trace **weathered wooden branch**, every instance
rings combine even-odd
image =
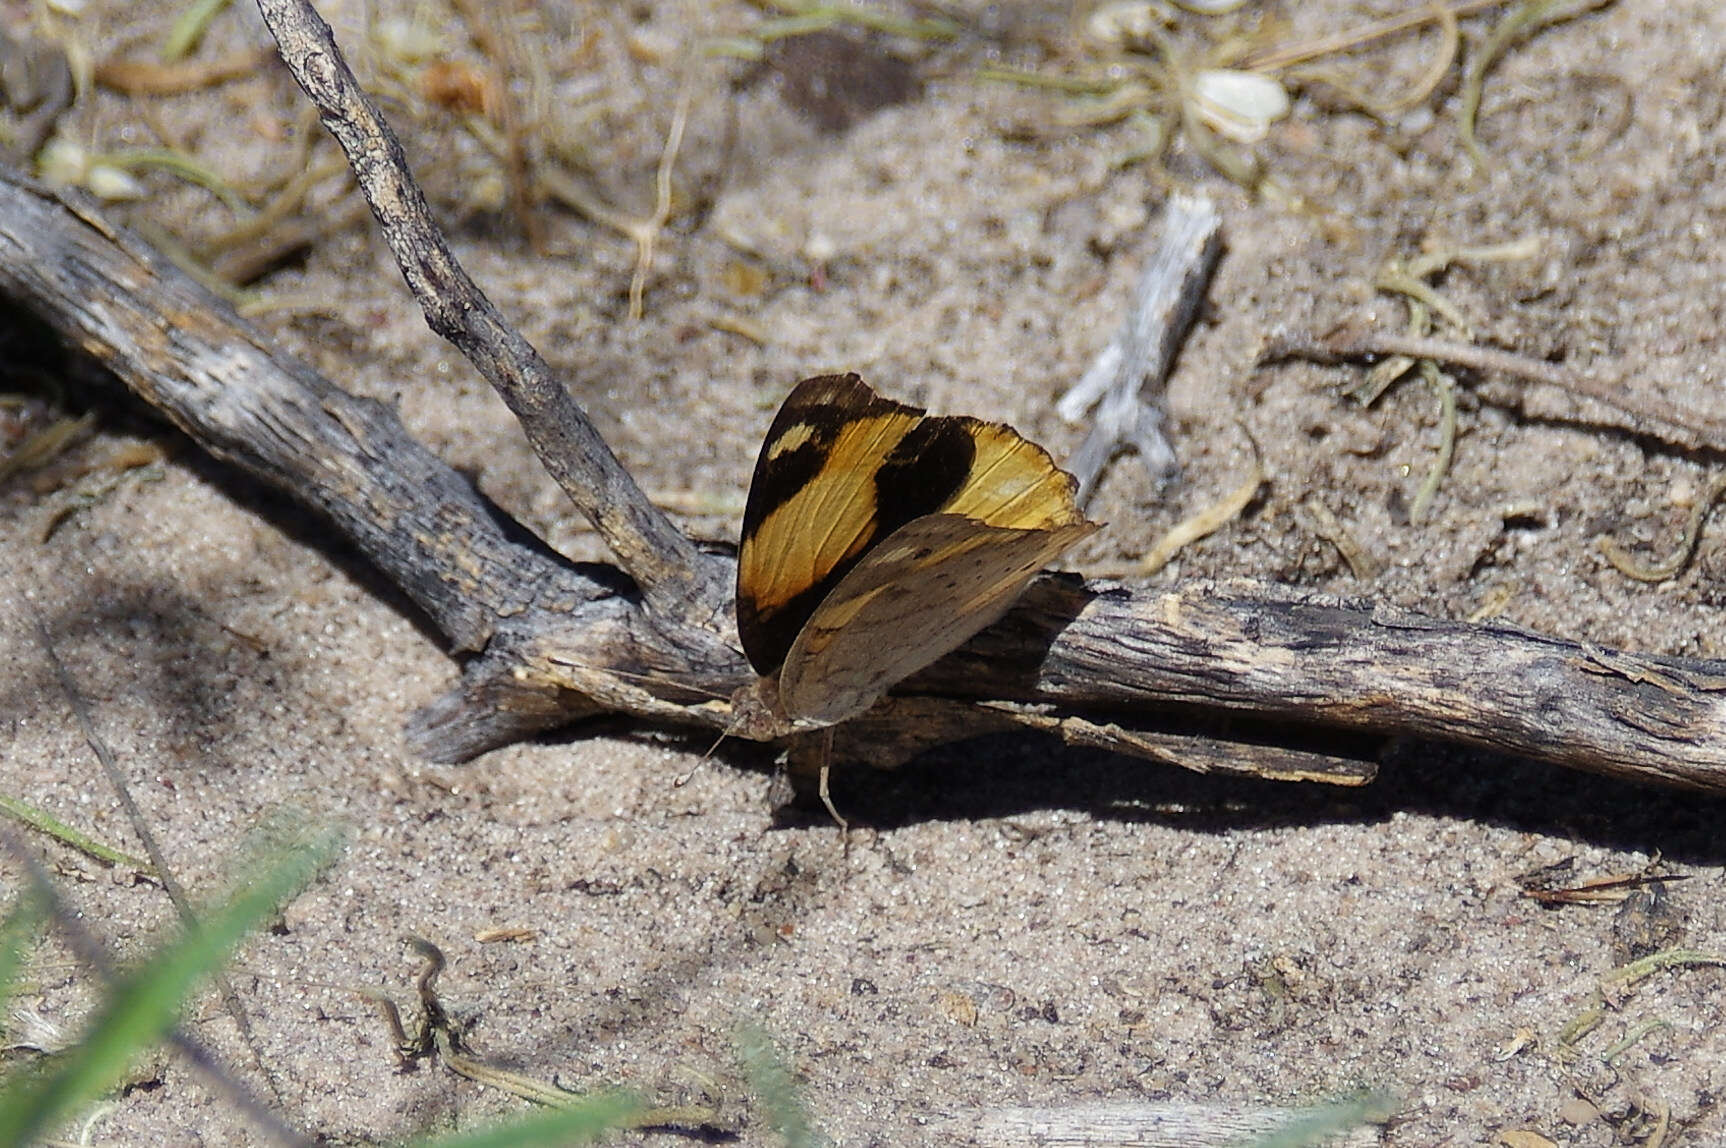
[[[570,564],[544,547],[515,540],[470,485],[410,438],[390,407],[350,395],[279,352],[220,300],[76,197],[62,198],[0,173],[0,289],[98,360],[209,451],[326,515],[470,659],[461,686],[414,717],[408,738],[421,754],[452,761],[585,716],[610,711],[709,730],[727,728],[730,695],[751,678],[715,588],[730,584],[730,563],[701,553],[652,510],[559,386],[453,264],[380,121],[356,98],[322,21],[294,0],[259,0],[303,81],[360,166],[362,182],[386,228],[433,326],[479,354],[482,368],[536,426],[529,436],[621,555],[627,573]],[[891,765],[930,745],[1018,727],[1209,771],[1357,784],[1372,777],[1375,741],[1400,734],[1462,742],[1636,780],[1726,791],[1726,664],[1638,656],[1550,639],[1508,626],[1451,623],[1378,607],[1244,585],[1151,592],[1053,578],[1037,585],[1009,618],[901,688],[883,707],[841,728],[840,757]]]
[[[951,1118],[948,1125],[953,1140],[973,1142],[985,1148],[1217,1148],[1261,1142],[1276,1142],[1279,1131],[1288,1143],[1323,1143],[1334,1148],[1370,1148],[1383,1142],[1381,1129],[1371,1124],[1356,1126],[1342,1112],[1220,1102],[1198,1103],[1177,1100],[1146,1103],[1101,1103],[1042,1108],[1001,1108],[972,1111]],[[1289,1134],[1289,1129],[1298,1129],[1308,1135]]]
[[[1630,779],[1726,792],[1726,664],[1625,654],[1544,637],[1502,624],[1472,625],[1259,586],[1187,587],[1163,593],[1051,578],[1037,586],[1005,621],[906,685],[886,708],[847,725],[846,756],[888,764],[929,745],[1016,726],[1206,770],[1356,783],[1372,776],[1372,752],[1358,737],[1410,735],[1480,746]],[[618,574],[571,565],[546,549],[513,541],[467,482],[411,439],[389,406],[354,397],[277,351],[223,302],[79,200],[64,200],[13,176],[0,178],[0,289],[105,365],[206,449],[321,512],[417,604],[456,650],[476,650],[461,687],[414,718],[409,734],[419,752],[454,760],[600,711],[710,729],[726,727],[729,695],[751,674],[723,624],[707,627],[647,609]]]
[[[288,67],[343,150],[429,326],[472,361],[514,413],[543,465],[592,525],[656,610],[701,622],[723,612],[728,585],[719,566],[696,548],[647,497],[614,455],[560,380],[474,283],[450,251],[406,165],[400,143],[337,49],[328,26],[308,3],[261,0],[259,6]]]
[[[1221,220],[1210,200],[1186,195],[1170,196],[1161,221],[1162,237],[1144,263],[1125,322],[1081,378],[1057,403],[1057,411],[1067,423],[1079,423],[1090,413],[1093,424],[1082,443],[1067,459],[1066,467],[1078,480],[1081,505],[1089,498],[1102,471],[1118,450],[1136,448],[1153,484],[1160,484],[1178,467],[1175,452],[1162,433],[1165,383],[1175,356],[1199,310],[1221,252]]]

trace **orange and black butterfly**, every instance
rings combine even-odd
[[[770,428],[753,474],[743,521],[737,580],[737,627],[744,651],[760,678],[756,691],[769,711],[790,728],[819,729],[869,709],[891,686],[934,662],[1004,615],[1040,569],[1096,529],[1075,503],[1076,482],[1043,450],[1004,424],[937,415],[878,396],[856,374],[809,378],[792,390]]]

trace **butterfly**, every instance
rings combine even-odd
[[[768,431],[751,482],[743,519],[737,574],[736,618],[741,647],[760,678],[733,702],[740,721],[768,713],[774,732],[828,727],[864,712],[895,684],[938,660],[1002,617],[1043,567],[1096,529],[1075,504],[1077,484],[1044,450],[1002,423],[938,415],[879,396],[854,373],[809,378],[792,389]]]

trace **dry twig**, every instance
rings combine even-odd
[[[1136,448],[1154,484],[1176,469],[1176,456],[1162,433],[1161,393],[1174,357],[1197,312],[1220,253],[1220,217],[1209,200],[1172,196],[1166,206],[1162,240],[1143,268],[1126,321],[1083,376],[1060,401],[1057,410],[1064,420],[1074,424],[1096,406],[1092,428],[1066,465],[1079,481],[1080,502],[1087,498],[1106,463],[1126,445]]]
[[[343,148],[384,235],[430,325],[476,365],[516,415],[542,463],[600,535],[655,609],[696,622],[721,614],[725,593],[724,573],[673,526],[651,503],[612,453],[563,384],[461,268],[432,219],[421,191],[409,174],[399,141],[351,72],[324,20],[303,0],[260,0],[259,6],[289,68]]]
[[[1575,421],[1622,429],[1686,449],[1726,448],[1726,423],[1699,411],[1684,411],[1671,402],[1639,392],[1608,371],[1586,374],[1559,364],[1495,348],[1425,336],[1343,328],[1320,338],[1286,333],[1271,341],[1260,356],[1263,362],[1294,358],[1327,363],[1378,359],[1389,356],[1426,359],[1469,370],[1483,377],[1475,390],[1490,401],[1519,407],[1528,403],[1528,384],[1558,390],[1596,405],[1599,413]],[[1510,391],[1495,390],[1494,375],[1509,380]]]
[[[1340,1148],[1363,1148],[1383,1142],[1380,1128],[1358,1125],[1360,1121],[1383,1117],[1384,1100],[1378,1098],[1376,1111],[1364,1104],[1348,1107],[1348,1111],[1306,1110],[1218,1102],[1201,1104],[1177,1101],[1125,1104],[1096,1104],[1041,1108],[1002,1108],[967,1114],[955,1122],[955,1132],[988,1148],[1177,1148],[1217,1148],[1262,1142],[1314,1144],[1321,1142]],[[1294,1134],[1297,1127],[1309,1135]]]

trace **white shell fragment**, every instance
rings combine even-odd
[[[1278,80],[1258,73],[1229,69],[1207,69],[1199,72],[1195,78],[1191,96],[1193,107],[1203,122],[1220,135],[1243,144],[1254,144],[1266,137],[1270,124],[1290,113],[1291,103],[1288,94]]]
[[[105,201],[139,200],[145,197],[146,190],[143,184],[129,172],[122,168],[107,163],[96,163],[89,168],[84,181],[85,186],[92,194]]]
[[[1085,20],[1085,34],[1094,43],[1107,48],[1122,49],[1145,43],[1160,28],[1172,23],[1174,13],[1166,4],[1145,0],[1126,0],[1099,5]]]
[[[82,146],[64,137],[55,137],[37,154],[38,176],[50,186],[81,186],[90,166],[87,153]]]
[[[64,137],[57,137],[45,146],[37,156],[38,174],[42,180],[52,186],[75,186],[84,188],[103,200],[112,201],[141,199],[147,193],[143,184],[123,168],[94,159],[83,146]]]

